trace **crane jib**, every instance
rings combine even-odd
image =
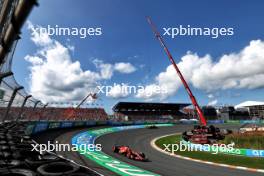
[[[166,53],[168,57],[175,69],[183,84],[188,94],[195,109],[196,110],[200,120],[200,123],[204,126],[208,125],[207,124],[206,120],[201,109],[196,100],[196,99],[192,93],[192,92],[188,85],[179,69],[172,56],[161,36],[155,26],[152,22],[150,18],[151,17],[147,17],[147,20],[151,27],[156,37],[159,41]]]

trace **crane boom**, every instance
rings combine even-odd
[[[90,93],[83,99],[82,100],[75,108],[71,107],[73,108],[67,108],[65,112],[65,117],[66,115],[68,119],[76,118],[75,117],[77,111],[84,102],[90,97],[92,97],[92,99],[96,99],[98,98],[96,93]]]
[[[92,99],[97,99],[97,97],[96,93],[92,93],[94,94],[90,93],[75,107],[75,109],[79,108],[89,97],[92,97]]]
[[[172,56],[159,32],[157,30],[155,26],[152,22],[150,18],[151,17],[147,17],[147,20],[151,27],[157,39],[158,39],[166,53],[170,61],[174,67],[184,86],[189,96],[194,107],[198,114],[200,121],[200,123],[204,126],[206,126],[207,123],[202,111],[197,102],[196,99],[192,93],[192,92],[188,85],[179,69]]]

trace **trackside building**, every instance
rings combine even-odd
[[[161,120],[172,119],[170,120],[184,118],[188,115],[181,110],[185,107],[190,105],[191,104],[183,103],[158,103],[128,102],[119,102],[115,105],[114,105],[112,109],[114,113],[115,117],[121,120],[133,120],[131,121],[138,120]]]

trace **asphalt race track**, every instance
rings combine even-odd
[[[184,176],[238,176],[263,175],[263,173],[257,173],[240,170],[226,168],[224,167],[219,167],[195,162],[176,158],[159,152],[152,148],[150,144],[151,140],[159,136],[183,131],[187,128],[192,128],[191,126],[181,125],[170,127],[164,127],[157,129],[142,129],[130,130],[108,134],[101,137],[96,140],[96,143],[102,144],[103,148],[103,152],[109,155],[113,156],[118,159],[141,168],[161,175],[168,176],[177,176],[175,175]],[[140,162],[131,160],[112,152],[110,148],[114,145],[127,145],[138,151],[143,151],[150,160],[150,162]],[[233,128],[238,127],[233,125],[229,125],[229,128]]]
[[[192,128],[192,125],[177,125],[172,127],[162,127],[158,129],[141,129],[127,130],[104,135],[98,138],[95,142],[102,144],[103,148],[103,152],[129,164],[137,166],[141,168],[161,175],[168,176],[226,176],[263,176],[263,173],[256,173],[247,171],[232,169],[204,164],[177,158],[173,157],[157,151],[150,146],[150,141],[155,138],[164,135],[184,131]],[[112,152],[111,149],[113,145],[127,145],[138,151],[143,151],[150,160],[150,162],[142,162],[130,160],[125,157]],[[61,152],[57,153],[76,162],[80,164],[85,165],[107,176],[114,176],[117,175],[91,161],[78,153],[74,152]],[[86,131],[90,129],[79,129],[61,133],[53,138],[61,143],[71,143],[71,138],[75,135],[83,131]],[[235,129],[239,126],[237,125],[225,125],[226,128]],[[224,125],[218,125],[219,128]]]

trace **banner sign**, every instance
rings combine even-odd
[[[60,127],[60,122],[50,122],[49,125],[48,129],[56,129]]]
[[[61,124],[61,128],[68,128],[73,126],[73,122],[62,122]]]
[[[33,133],[42,132],[40,131],[45,131],[48,127],[48,122],[40,122],[36,124],[34,129]]]

